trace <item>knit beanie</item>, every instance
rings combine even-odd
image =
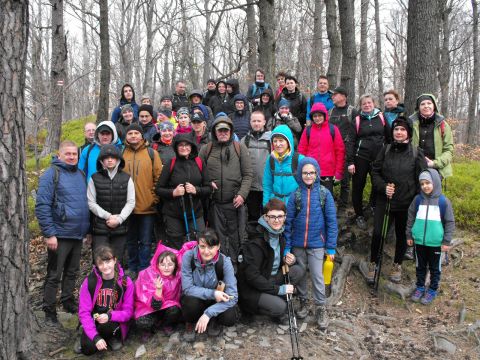
[[[429,171],[426,170],[426,171],[421,172],[419,176],[419,181],[424,180],[426,180],[430,182],[431,183],[433,183],[433,180],[431,175]]]
[[[278,108],[280,109],[282,107],[288,107],[290,106],[290,102],[286,99],[285,98],[281,98],[281,99],[278,104]]]
[[[402,116],[399,116],[398,118],[394,120],[391,126],[392,136],[393,138],[393,130],[398,126],[404,127],[406,129],[408,136],[409,139],[411,139],[412,135],[412,126],[410,120]]]
[[[170,121],[166,121],[157,125],[160,131],[170,130],[172,131],[174,130],[174,126]]]
[[[426,100],[430,100],[434,105],[434,112],[437,112],[436,102],[435,98],[431,95],[427,94],[422,94],[417,98],[416,105],[416,109],[418,112],[419,108],[419,107],[422,101]]]
[[[109,157],[113,157],[120,160],[121,159],[121,155],[117,147],[111,144],[106,144],[101,147],[100,153],[98,158],[101,162],[104,158]]]
[[[177,110],[177,116],[182,115],[180,114],[185,114],[190,115],[189,110],[187,107],[182,107]]]
[[[172,115],[172,111],[166,108],[162,107],[160,109],[159,107],[158,113],[163,115],[167,117],[168,118],[170,118]]]
[[[139,109],[138,113],[140,114],[141,111],[147,111],[152,117],[153,119],[153,106],[148,104],[144,104],[140,106]]]
[[[144,132],[141,126],[137,123],[132,123],[132,124],[128,126],[126,130],[126,134],[128,134],[128,132],[134,130],[140,132],[142,134],[142,138],[144,133]]]

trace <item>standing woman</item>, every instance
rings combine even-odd
[[[397,91],[393,89],[387,91],[383,94],[384,98],[384,103],[385,107],[384,114],[385,118],[390,126],[392,126],[393,121],[400,116],[404,116],[404,110],[405,112],[404,104],[400,103],[400,97]]]
[[[172,146],[173,142],[174,132],[174,127],[172,123],[168,121],[161,123],[157,125],[159,132],[153,136],[152,141],[152,148],[158,151],[162,164],[165,164],[171,160],[175,156],[175,152]]]
[[[383,115],[380,110],[376,108],[373,96],[369,94],[361,95],[359,102],[360,106],[359,115],[355,117],[352,130],[353,140],[347,154],[348,171],[352,176],[352,201],[355,212],[357,226],[364,231],[368,227],[364,216],[362,203],[363,193],[366,183],[367,174],[371,174],[371,167],[373,162],[385,143],[390,142],[390,126],[386,122]],[[370,206],[374,206],[374,190],[373,187],[370,196]]]
[[[208,105],[212,110],[214,116],[215,116],[220,112],[224,111],[224,105],[226,101],[226,82],[222,80],[219,80],[216,86],[216,95],[210,98]]]
[[[121,113],[122,106],[129,104],[132,106],[135,118],[138,119],[139,113],[139,107],[135,100],[135,93],[133,87],[129,84],[124,84],[121,91],[121,97],[119,101],[119,105],[112,112],[111,120],[114,124],[119,120]]]
[[[185,216],[187,220],[189,232],[194,229],[194,222],[196,222],[197,229],[201,231],[205,229],[205,224],[203,218],[203,214],[202,199],[208,197],[211,192],[210,183],[205,163],[199,158],[196,144],[193,142],[190,134],[180,134],[175,137],[173,147],[177,155],[164,166],[158,182],[156,186],[156,194],[163,200],[162,211],[164,219],[167,239],[167,245],[178,250],[183,245],[185,237],[187,235],[185,220]],[[193,203],[193,211],[191,206]],[[194,215],[192,218],[192,211]]]
[[[376,208],[374,218],[374,230],[372,238],[370,263],[367,281],[373,282],[376,263],[380,246],[382,229],[387,199],[390,198],[390,208],[388,228],[395,222],[395,229],[396,241],[394,263],[389,277],[392,282],[401,282],[402,270],[401,266],[407,246],[406,239],[406,229],[409,206],[415,196],[419,191],[418,176],[426,167],[423,151],[411,142],[412,132],[411,122],[403,117],[399,117],[392,124],[392,143],[383,147],[372,166],[372,176],[374,187],[376,191]]]
[[[409,117],[413,124],[413,133],[412,142],[423,150],[426,162],[429,168],[435,168],[440,174],[442,179],[452,176],[452,167],[451,163],[453,156],[453,148],[454,148],[452,131],[450,125],[446,122],[444,117],[438,113],[438,108],[435,97],[430,94],[422,94],[417,98],[416,105],[416,112]]]

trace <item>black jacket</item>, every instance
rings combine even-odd
[[[294,93],[289,93],[286,87],[282,91],[281,97],[287,99],[290,103],[289,109],[293,116],[295,116],[299,121],[303,128],[305,127],[306,117],[306,110],[307,104],[305,96],[296,88]],[[278,101],[277,104],[278,108]]]

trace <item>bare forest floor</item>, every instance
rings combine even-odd
[[[451,251],[449,265],[443,268],[439,297],[429,307],[413,303],[387,291],[384,286],[392,262],[394,249],[392,239],[387,243],[383,270],[384,277],[381,282],[378,297],[373,297],[358,268],[355,264],[349,273],[342,298],[330,308],[330,327],[324,332],[317,329],[312,311],[305,321],[297,321],[301,332],[299,336],[301,355],[306,359],[438,359],[480,359],[480,300],[480,245],[477,234],[458,231],[454,238],[465,242]],[[263,317],[242,321],[232,328],[226,328],[222,338],[210,338],[205,335],[197,336],[197,343],[191,344],[182,342],[183,325],[169,338],[162,334],[155,334],[147,343],[143,344],[138,333],[132,332],[125,346],[119,352],[96,355],[91,359],[134,359],[137,351],[146,350],[141,359],[290,359],[292,355],[288,326],[280,326]],[[76,328],[78,321],[76,316],[60,313],[63,330],[44,327],[41,309],[43,279],[46,271],[46,249],[40,237],[30,243],[31,280],[30,285],[31,302],[36,314],[40,330],[38,336],[38,358],[75,359],[87,358],[72,352],[73,343],[78,336]],[[341,232],[339,239],[339,262],[344,254],[353,254],[356,259],[365,259],[369,251],[371,228],[366,232],[360,231],[345,218],[340,218]],[[403,285],[408,286],[415,281],[415,266],[413,261],[405,261]],[[91,255],[89,250],[84,250],[82,258],[80,283],[91,268]],[[458,315],[465,303],[466,319],[460,324]]]

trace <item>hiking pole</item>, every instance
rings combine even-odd
[[[184,220],[186,233],[186,237],[187,241],[190,241],[190,237],[189,230],[188,221],[187,217],[185,203],[184,196],[183,194],[180,198],[181,205],[183,213]]]
[[[373,288],[375,293],[378,291],[379,280],[380,276],[383,256],[383,249],[385,241],[387,235],[390,211],[390,200],[391,200],[388,196],[383,220],[380,245],[379,247],[375,269],[374,280]]]
[[[286,293],[287,307],[288,311],[289,329],[291,343],[292,349],[292,355],[291,360],[303,360],[303,358],[300,354],[299,350],[298,331],[293,303],[292,294]],[[285,285],[289,285],[290,283],[289,271],[289,267],[286,263],[282,267],[282,272],[284,276]]]
[[[193,201],[192,194],[189,193],[189,201],[191,208],[192,222],[193,220],[194,234],[196,240],[197,238],[198,230],[197,226],[196,219],[194,211]]]

